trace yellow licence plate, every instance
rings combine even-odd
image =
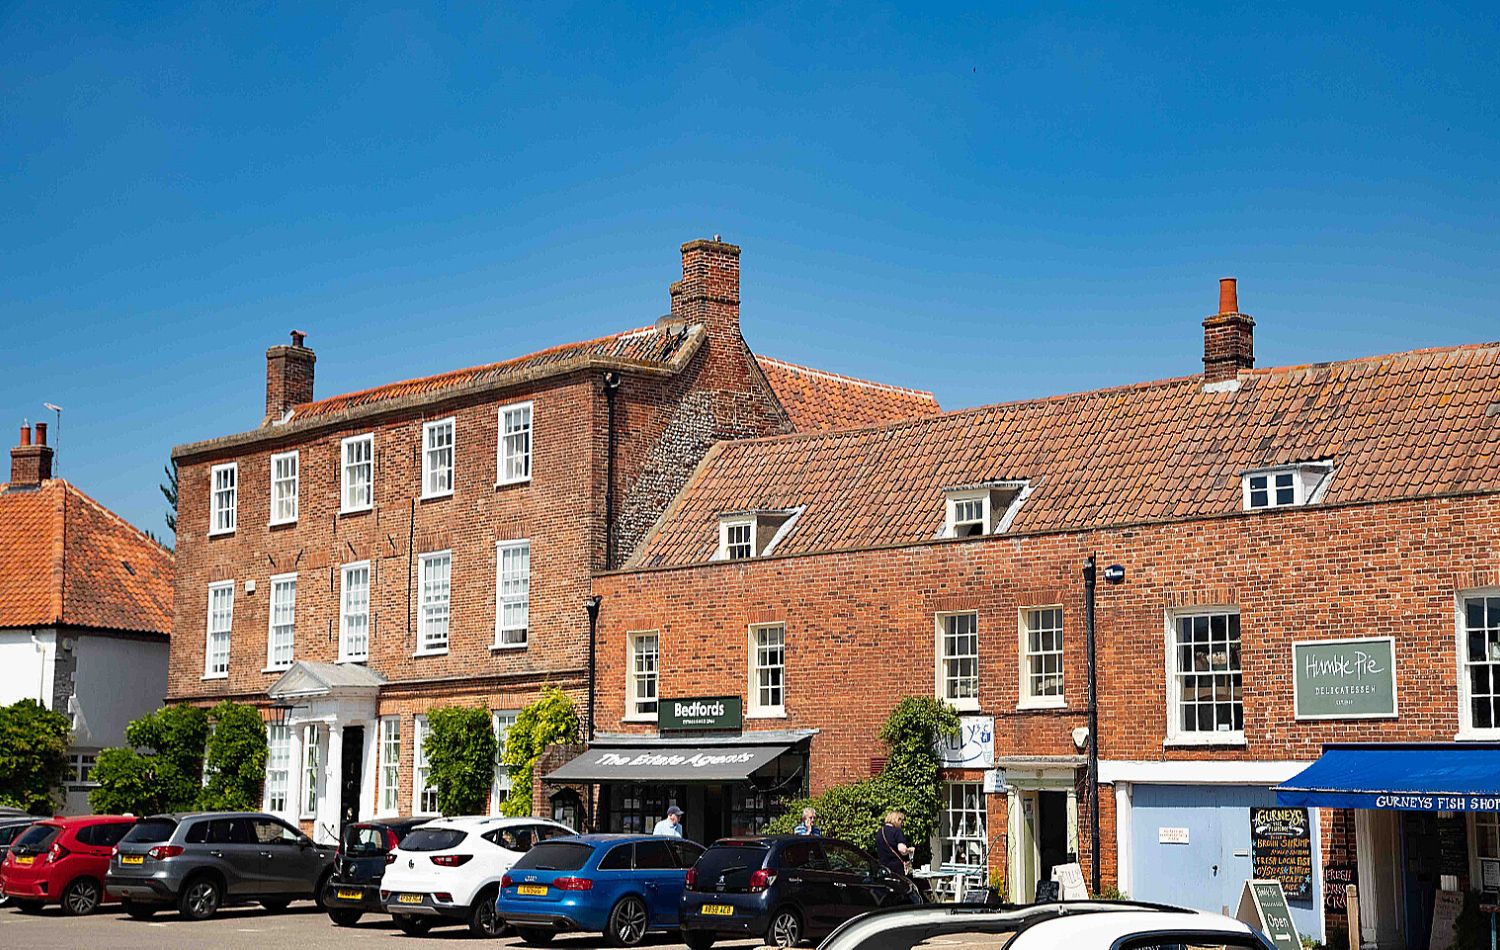
[[[18,865],[33,865],[36,856],[25,856],[17,855],[15,863]]]
[[[729,905],[707,904],[701,906],[702,913],[706,915],[721,916],[732,916],[734,912],[734,908]]]
[[[424,895],[420,894],[400,894],[397,898],[397,902],[403,904],[422,904],[424,901]]]
[[[545,896],[548,892],[548,887],[539,885],[517,885],[517,893],[521,895],[536,896]]]
[[[120,863],[123,865],[140,865],[144,863],[144,855],[120,855]]]
[[[360,890],[342,889],[336,889],[336,895],[338,899],[351,900],[361,900],[363,895]]]

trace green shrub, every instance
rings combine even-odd
[[[428,728],[424,744],[432,784],[438,789],[438,810],[445,815],[485,814],[495,776],[496,744],[490,715],[484,708],[461,706],[446,706],[431,709],[428,714]]]
[[[71,724],[67,716],[48,709],[30,698],[0,708],[0,805],[22,808],[33,814],[51,814],[60,800],[58,791],[68,772]]]
[[[556,744],[570,744],[579,742],[579,718],[572,700],[556,686],[547,686],[539,698],[519,712],[515,723],[507,733],[503,764],[509,767],[512,784],[507,797],[500,805],[501,813],[508,816],[529,817],[533,811],[532,791],[534,763],[548,746]]]
[[[201,708],[181,704],[162,708],[127,725],[125,736],[129,747],[105,749],[98,758],[91,778],[100,785],[90,793],[90,805],[97,812],[146,814],[193,809],[202,789],[204,749],[209,729],[209,713]]]
[[[214,728],[207,738],[204,756],[204,785],[198,795],[197,807],[204,810],[252,810],[260,808],[268,746],[265,724],[258,710],[252,706],[223,700],[208,714]]]

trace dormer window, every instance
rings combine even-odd
[[[802,508],[791,509],[757,510],[730,513],[720,516],[718,560],[738,560],[771,555],[777,544],[791,529]]]
[[[1031,489],[1028,481],[1022,480],[1003,480],[944,489],[946,512],[944,527],[940,536],[954,538],[971,537],[1004,532],[1008,527]]]
[[[1319,502],[1326,492],[1333,470],[1332,462],[1324,460],[1250,470],[1242,473],[1243,499],[1244,510],[1249,511],[1302,506]]]

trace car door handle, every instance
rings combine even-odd
[[[789,876],[785,879],[790,883],[802,883],[804,879],[799,876]]]
[[[847,886],[846,882],[841,882],[835,881],[833,883],[836,888],[846,888]]]
[[[209,853],[212,856],[218,858],[224,858],[224,852],[217,850],[210,850]]]

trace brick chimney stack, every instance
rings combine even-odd
[[[35,423],[35,440],[32,429],[24,424],[20,430],[20,444],[11,449],[11,466],[10,487],[34,487],[52,478],[54,449],[46,443],[47,423]]]
[[[1254,320],[1247,314],[1239,312],[1237,301],[1237,280],[1228,276],[1220,280],[1219,312],[1206,318],[1203,322],[1204,332],[1204,382],[1209,384],[1236,379],[1240,370],[1254,367],[1253,340]]]
[[[704,323],[711,338],[738,338],[740,334],[740,247],[722,242],[716,234],[712,240],[702,239],[689,242],[681,246],[683,278],[670,286],[672,320],[690,323]]]
[[[266,353],[267,366],[266,387],[266,415],[268,423],[280,420],[290,407],[313,400],[315,353],[305,346],[306,333],[294,329],[291,333],[291,345],[271,346]]]

